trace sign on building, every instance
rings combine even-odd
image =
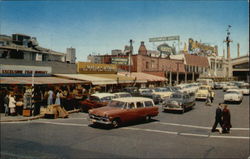
[[[191,38],[189,38],[189,44],[188,48],[190,52],[196,53],[200,53],[209,54],[216,53],[217,55],[217,46],[213,46],[206,44],[196,41],[195,41]]]
[[[172,47],[167,44],[162,44],[158,46],[157,49],[159,52],[160,50],[161,55],[166,55],[167,56],[175,54],[175,48]]]
[[[31,76],[33,71],[34,71],[35,75],[44,75],[51,74],[52,70],[52,68],[48,66],[34,66],[18,65],[10,65],[0,64],[0,76],[16,76],[18,75]]]
[[[168,41],[178,40],[179,41],[180,40],[180,36],[166,36],[168,37],[163,37],[149,38],[149,42],[155,42]]]
[[[129,63],[128,58],[126,57],[112,57],[111,62],[113,64],[126,65],[130,64]]]
[[[77,69],[78,73],[90,73],[88,74],[103,73],[105,74],[110,73],[116,73],[117,71],[117,66],[113,64],[98,64],[86,62],[78,62],[77,65]]]

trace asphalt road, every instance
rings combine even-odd
[[[249,126],[249,96],[244,96],[244,101],[240,104],[229,104],[229,108],[231,112],[232,124],[233,128],[230,134],[219,134],[219,132],[211,133],[211,128],[213,124],[215,115],[215,110],[219,102],[223,102],[223,92],[218,89],[213,106],[205,106],[204,102],[200,101],[196,102],[196,106],[191,110],[183,114],[175,112],[162,112],[150,122],[138,122],[126,125],[116,129],[110,129],[106,127],[91,127],[88,122],[86,113],[79,113],[71,114],[69,118],[65,119],[42,119],[30,121],[11,123],[1,123],[1,158],[18,158],[31,159],[35,158],[39,159],[56,158],[228,158],[249,158],[249,152],[250,135]]]

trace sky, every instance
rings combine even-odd
[[[228,25],[231,25],[231,38],[233,41],[231,44],[231,57],[237,57],[237,43],[240,43],[240,51],[241,55],[249,53],[249,21],[248,17],[249,9],[247,0],[230,1],[188,0],[180,0],[176,1],[172,0],[96,0],[67,0],[55,1],[44,0],[34,1],[30,0],[26,1],[8,1],[2,0],[0,3],[0,34],[10,35],[14,33],[20,33],[29,35],[37,38],[40,46],[65,53],[67,48],[71,47],[76,48],[77,61],[86,61],[89,54],[93,53],[98,54],[110,54],[112,49],[119,49],[124,50],[124,46],[129,44],[129,40],[133,39],[134,52],[137,52],[141,41],[145,41],[146,49],[153,50],[163,42],[150,43],[148,38],[180,35],[180,48],[184,48],[184,43],[188,43],[188,38],[192,38],[197,41],[211,45],[218,45],[219,56],[223,54],[223,48],[226,49],[226,44],[222,42],[226,37],[226,30]],[[168,42],[172,46],[173,41]]]

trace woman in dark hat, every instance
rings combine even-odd
[[[231,122],[231,118],[230,111],[227,106],[228,105],[224,105],[224,108],[222,112],[222,117],[223,121],[222,119],[223,125],[223,131],[221,132],[225,133],[229,133],[230,131],[231,126],[232,128]]]

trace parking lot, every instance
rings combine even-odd
[[[97,158],[194,158],[247,158],[249,155],[249,96],[244,96],[242,104],[228,104],[231,114],[232,130],[230,134],[221,134],[218,132],[211,133],[211,128],[214,122],[216,108],[219,102],[223,102],[224,91],[220,90],[215,90],[215,99],[212,106],[205,106],[205,101],[196,101],[196,105],[193,109],[182,114],[177,112],[162,112],[160,104],[160,114],[150,122],[141,122],[131,123],[115,129],[111,129],[107,127],[95,127],[89,126],[88,113],[78,113],[72,114],[66,119],[42,119],[23,122],[1,123],[1,154],[3,158]]]

